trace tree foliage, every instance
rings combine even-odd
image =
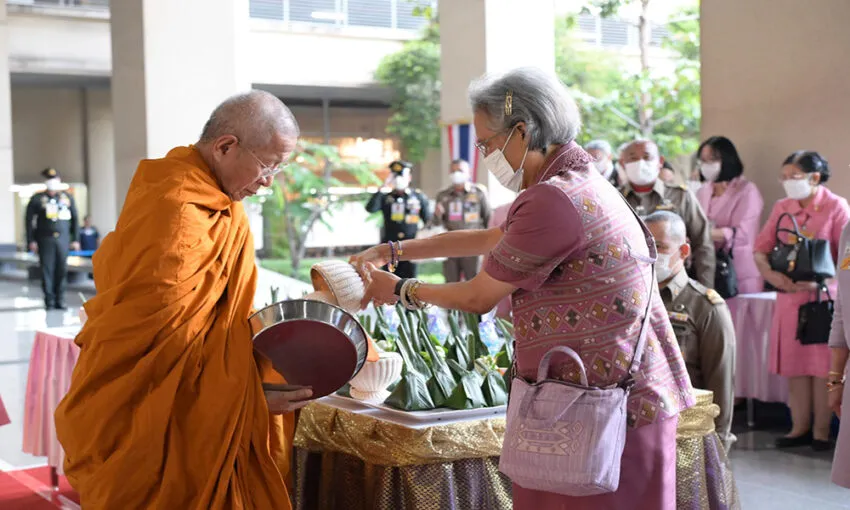
[[[663,154],[670,157],[692,152],[698,144],[700,116],[699,37],[698,4],[694,4],[672,17],[677,20],[667,25],[669,35],[663,44],[677,59],[676,71],[669,76],[649,67],[646,55],[642,56],[642,71],[632,74],[624,73],[620,58],[606,51],[581,47],[581,43],[574,37],[575,18],[567,17],[556,20],[556,72],[573,92],[583,112],[583,131],[579,141],[584,142],[594,138],[604,138],[617,145],[640,136],[651,136],[657,141]],[[439,118],[440,114],[440,63],[439,24],[428,7],[418,12],[431,20],[420,40],[408,42],[400,51],[384,58],[376,73],[376,79],[394,92],[388,131],[400,139],[409,159],[421,163],[427,150],[440,146]],[[649,4],[661,0],[588,0],[586,11],[592,10],[604,17],[616,15],[621,7],[639,1],[645,12]],[[641,50],[648,52],[648,20],[643,19],[644,43]]]
[[[698,144],[700,116],[699,32],[698,7],[695,3],[673,16],[674,22],[667,25],[668,36],[662,45],[672,52],[677,63],[674,74],[666,75],[643,64],[640,72],[629,75],[621,73],[622,65],[616,59],[598,50],[575,50],[577,43],[570,35],[575,23],[569,19],[559,20],[556,25],[557,55],[557,70],[561,79],[572,88],[582,109],[584,119],[584,131],[580,140],[584,142],[594,138],[605,138],[615,146],[640,136],[651,136],[659,145],[661,152],[668,157],[694,152]],[[651,0],[591,0],[585,10],[595,9],[602,17],[615,15],[620,7],[633,1],[640,1],[644,10]],[[641,51],[650,51],[649,46],[644,46]],[[645,54],[642,64],[649,62]]]
[[[415,11],[430,20],[420,40],[406,42],[401,50],[382,59],[375,74],[376,79],[382,84],[392,89],[394,95],[391,106],[392,113],[388,123],[387,132],[399,138],[405,150],[407,159],[416,162],[424,161],[427,149],[440,148],[440,46],[438,25],[429,6]]]
[[[338,196],[331,193],[330,188],[344,185],[337,178],[323,176],[321,171],[329,165],[332,170],[346,172],[351,175],[363,186],[378,185],[380,181],[366,162],[350,163],[342,160],[336,147],[328,145],[306,143],[301,142],[292,156],[291,163],[286,166],[272,185],[270,195],[260,198],[263,204],[264,228],[275,258],[291,258],[293,271],[297,272],[306,252],[306,239],[317,221],[328,225],[328,218],[346,201],[363,199],[355,195]]]

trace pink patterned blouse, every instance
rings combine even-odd
[[[650,253],[644,233],[631,210],[618,192],[598,172],[587,167],[592,158],[573,142],[553,154],[539,181],[520,194],[510,209],[504,227],[504,236],[487,258],[484,269],[492,278],[518,286],[512,297],[516,339],[517,367],[520,375],[530,380],[535,380],[539,359],[553,347],[564,344],[575,350],[584,361],[589,385],[608,386],[625,380],[635,351],[650,285],[654,288],[650,324],[643,360],[628,402],[630,426],[637,427],[662,421],[693,405],[692,390],[681,354],[649,265],[637,262],[630,253],[646,257]],[[579,382],[578,368],[568,358],[555,356],[549,377]]]

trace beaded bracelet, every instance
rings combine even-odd
[[[390,249],[390,260],[387,267],[389,271],[393,273],[396,271],[398,260],[396,251],[394,243],[391,241],[387,241]]]

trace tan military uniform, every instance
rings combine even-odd
[[[486,188],[478,184],[467,183],[461,191],[452,186],[439,192],[435,201],[442,214],[433,216],[432,222],[434,226],[443,226],[449,231],[487,228],[491,213]],[[480,257],[451,258],[444,262],[443,272],[447,282],[457,282],[461,280],[461,275],[467,280],[472,279],[480,271]]]
[[[705,213],[694,195],[685,186],[669,185],[658,179],[650,192],[645,194],[635,192],[629,183],[625,184],[622,191],[627,200],[635,209],[639,216],[644,217],[658,210],[667,210],[678,214],[684,221],[689,241],[692,247],[692,257],[695,277],[701,283],[710,288],[714,288],[715,268],[715,249],[711,237],[711,228]]]
[[[706,389],[714,392],[714,401],[720,408],[720,415],[714,420],[717,432],[727,449],[735,439],[730,433],[734,404],[735,332],[731,316],[725,301],[714,291],[689,278],[683,269],[660,292],[682,352],[692,384],[695,388]]]

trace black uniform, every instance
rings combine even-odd
[[[73,198],[68,192],[59,191],[52,194],[45,192],[38,193],[32,197],[27,206],[25,224],[27,243],[37,242],[45,304],[47,308],[64,308],[64,293],[67,270],[67,257],[70,243],[78,238],[78,214]],[[59,177],[55,170],[49,169],[42,173],[47,177],[49,170],[53,172],[48,178]]]
[[[387,193],[380,190],[373,195],[366,206],[366,210],[371,213],[382,211],[384,220],[384,225],[382,231],[382,242],[399,241],[415,238],[421,223],[430,222],[431,216],[428,199],[420,190],[408,189],[401,191],[394,191]],[[414,278],[417,273],[416,265],[408,261],[401,261],[395,272],[400,278]],[[410,170],[410,164],[403,162],[393,162],[390,167],[394,173],[401,175]]]

